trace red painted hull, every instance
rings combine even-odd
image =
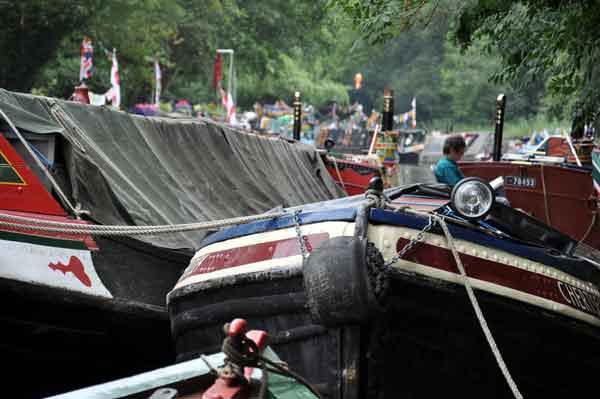
[[[585,238],[584,243],[600,250],[600,225],[595,215],[598,210],[595,191],[592,180],[591,171],[554,165],[528,164],[522,164],[506,162],[461,162],[460,167],[465,176],[475,176],[490,180],[502,175],[505,182],[504,186],[508,199],[513,207],[521,209],[577,240]]]
[[[6,174],[7,169],[14,175],[13,179],[7,178],[0,180],[0,198],[1,208],[8,210],[41,214],[63,216],[67,216],[64,210],[61,206],[47,191],[27,164],[18,154],[2,134],[0,134],[0,168],[4,168]]]
[[[357,162],[335,158],[335,162],[329,159],[325,159],[325,166],[335,182],[350,196],[354,195],[363,194],[368,188],[370,180],[376,176],[383,176],[384,184],[386,188],[390,187],[389,178],[397,172],[396,163],[387,162],[380,168],[366,162]]]

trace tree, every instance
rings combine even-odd
[[[600,81],[599,63],[600,51],[597,45],[600,38],[600,3],[583,1],[526,0],[518,2],[502,0],[474,0],[465,2],[434,0],[407,0],[403,1],[383,0],[364,2],[352,0],[330,0],[331,5],[345,11],[353,20],[365,38],[373,42],[386,41],[412,26],[426,24],[434,14],[443,14],[452,17],[455,40],[465,49],[478,39],[485,37],[489,40],[486,51],[500,55],[502,62],[500,70],[492,76],[496,81],[509,81],[522,84],[548,79],[548,90],[553,94],[562,98],[565,104],[577,97],[575,108],[589,120],[596,119],[600,105],[600,91],[595,89]]]
[[[3,60],[0,64],[0,87],[12,90],[29,90],[32,86],[37,74],[45,66],[45,60],[52,59],[56,54],[61,42],[79,26],[84,25],[93,12],[106,6],[106,2],[98,0],[22,0],[13,4],[7,1],[0,1],[2,8],[0,15],[0,49],[2,49]]]

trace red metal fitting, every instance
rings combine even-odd
[[[234,320],[228,324],[226,333],[231,337],[233,337],[245,333],[247,325],[247,321],[244,319],[238,319],[240,318]]]

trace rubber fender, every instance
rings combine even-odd
[[[362,324],[381,311],[388,285],[388,277],[384,267],[382,255],[372,243],[352,237],[335,237],[315,249],[305,261],[303,267],[303,279],[309,310],[314,323],[330,327],[337,326],[343,324]]]

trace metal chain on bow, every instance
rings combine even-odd
[[[396,254],[389,262],[384,265],[385,268],[388,269],[395,263],[404,257],[406,253],[407,253],[419,242],[423,241],[425,233],[429,232],[437,222],[429,215],[429,220],[427,225],[413,238],[399,251]]]
[[[303,236],[301,230],[300,225],[299,216],[302,211],[299,209],[294,211],[293,218],[296,232],[300,248],[300,251],[303,259],[306,259],[308,257],[308,253],[306,245],[306,237]]]

